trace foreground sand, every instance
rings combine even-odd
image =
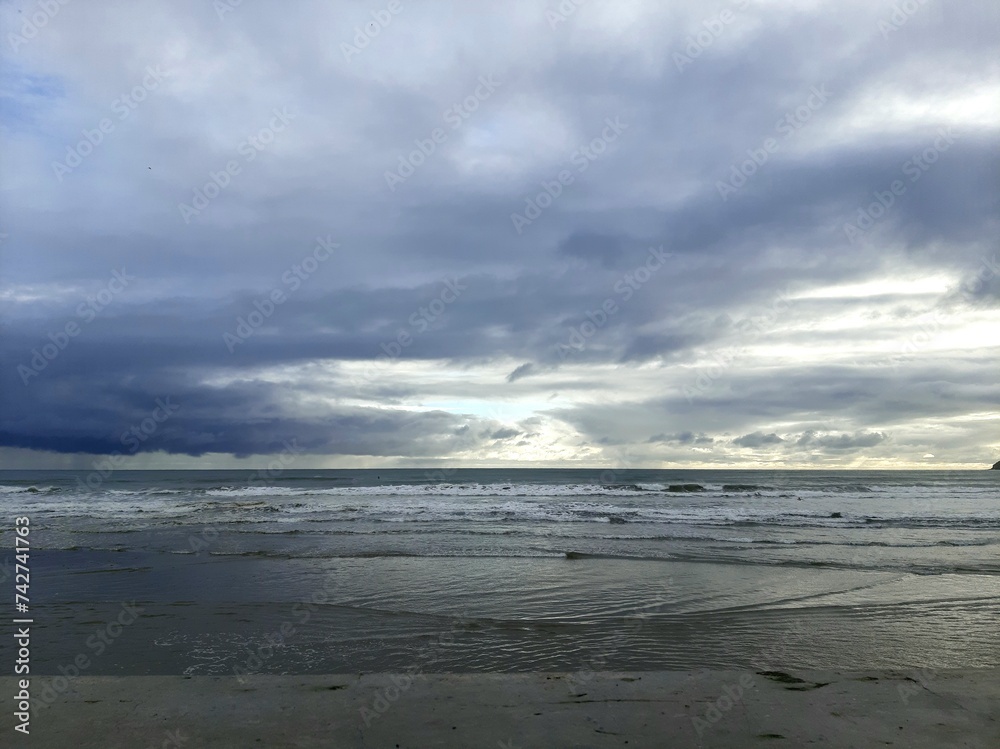
[[[125,747],[358,747],[552,749],[594,747],[878,747],[975,747],[986,749],[1000,748],[1000,670],[880,673],[790,672],[721,671],[645,673],[462,675],[426,675],[413,678],[385,675],[251,676],[242,684],[234,677],[134,676],[73,678],[53,705],[33,712],[30,738],[14,732],[9,708],[4,711],[2,746],[69,747],[75,749]],[[16,694],[14,679],[2,677],[4,698]],[[31,690],[39,695],[52,680],[36,676]]]

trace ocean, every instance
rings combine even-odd
[[[29,517],[33,674],[64,674],[86,660],[85,674],[239,675],[398,672],[416,673],[685,670],[702,668],[927,669],[1000,667],[1000,471],[953,472],[444,469],[380,470],[274,470],[268,471],[118,471],[108,475],[55,471],[0,471],[0,501],[6,510],[1,575],[13,599],[14,517]],[[13,659],[12,643],[0,639],[0,659]]]

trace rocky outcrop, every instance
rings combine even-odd
[[[1000,470],[1000,460],[993,465],[991,470]]]

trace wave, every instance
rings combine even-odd
[[[87,519],[86,523],[101,522],[103,527],[83,530],[118,532],[142,526],[217,524],[231,525],[312,524],[353,524],[413,527],[444,524],[449,533],[463,527],[491,524],[523,528],[533,525],[596,524],[720,528],[847,533],[957,531],[1000,531],[1000,513],[992,508],[983,508],[989,515],[903,515],[895,517],[830,513],[826,508],[813,512],[779,512],[777,507],[724,504],[714,500],[702,505],[700,499],[677,503],[636,495],[633,502],[615,501],[611,498],[509,498],[459,502],[440,497],[397,502],[390,498],[346,504],[338,502],[283,501],[279,498],[141,504],[137,502],[105,501],[60,501],[33,505],[32,514],[40,521],[52,523],[57,518]]]
[[[719,534],[736,529],[740,536],[756,537],[783,534],[817,537],[854,534],[857,541],[907,530],[918,536],[939,530],[946,541],[959,535],[953,531],[1000,531],[1000,512],[993,483],[976,488],[966,485],[964,495],[949,487],[921,493],[901,490],[893,492],[878,484],[853,480],[819,490],[801,489],[791,496],[777,480],[722,483],[683,481],[683,474],[676,483],[640,482],[602,483],[529,483],[471,482],[401,483],[379,486],[338,485],[306,486],[291,483],[272,486],[207,483],[185,489],[174,486],[140,486],[83,493],[39,482],[31,486],[10,481],[1,487],[15,503],[30,501],[33,517],[56,528],[57,518],[72,518],[65,524],[77,529],[113,532],[175,525],[214,524],[278,530],[305,524],[343,528],[356,523],[361,530],[384,527],[413,529],[437,526],[447,533],[489,525],[529,533],[531,526],[548,527],[570,524],[604,524],[641,534],[690,529]],[[864,494],[876,485],[878,494]]]
[[[672,553],[668,554],[593,552],[558,549],[539,549],[514,551],[500,550],[464,550],[421,552],[405,550],[311,550],[291,552],[282,550],[223,550],[206,552],[212,557],[263,558],[288,560],[299,559],[370,559],[393,558],[448,559],[541,559],[602,560],[651,562],[685,562],[748,566],[848,569],[862,569],[868,571],[904,571],[916,574],[969,573],[1000,575],[1000,567],[915,564],[911,561],[873,563],[869,560],[854,562],[846,560],[826,560],[777,558],[752,560],[713,555],[707,556],[690,553]],[[170,553],[187,554],[191,552],[178,551]]]
[[[203,490],[206,496],[225,497],[269,496],[276,497],[305,496],[357,496],[361,497],[406,496],[521,497],[626,496],[640,494],[659,494],[683,492],[699,492],[707,490],[705,486],[693,483],[679,484],[537,484],[422,483],[418,484],[395,484],[376,486],[301,487],[281,486],[221,486]]]
[[[747,539],[742,542],[765,545],[838,546],[856,548],[870,547],[875,548],[931,548],[941,546],[964,547],[975,547],[996,545],[1000,544],[1000,539],[995,538],[987,540],[975,541],[945,540],[930,541],[923,543],[898,543],[879,541],[830,541],[806,539]],[[717,539],[719,540],[736,541],[736,539]]]
[[[770,497],[821,496],[833,494],[867,494],[877,491],[868,486],[857,484],[794,487],[763,484],[718,484],[684,481],[680,482],[582,483],[553,484],[531,483],[466,483],[424,482],[376,485],[296,486],[281,484],[224,485],[189,490],[189,494],[216,497],[273,497],[346,496],[369,497],[403,496],[522,497],[662,496],[681,494],[704,494],[710,496],[721,496],[733,493],[756,493]]]
[[[269,486],[221,486],[202,490],[206,496],[225,497],[283,496],[296,496],[311,493],[324,493],[319,490],[298,489],[293,487]]]
[[[208,551],[209,556],[230,557],[258,557],[290,560],[295,559],[366,559],[389,558],[428,558],[439,559],[474,558],[534,559],[541,558],[557,558],[562,556],[563,552],[552,551],[512,552],[501,550],[472,552],[465,550],[429,552],[423,552],[400,550],[312,550],[291,552],[276,550],[241,550],[237,551]]]
[[[741,501],[761,501],[792,498],[807,500],[878,493],[894,499],[904,497],[904,492],[860,483],[783,485],[779,483],[716,483],[700,481],[593,483],[576,481],[572,483],[450,482],[415,482],[378,485],[359,485],[347,477],[324,477],[320,486],[315,479],[294,479],[289,477],[272,484],[217,484],[199,486],[194,483],[185,488],[156,486],[139,488],[103,487],[90,491],[76,487],[9,485],[0,486],[0,494],[22,495],[26,493],[48,494],[60,492],[77,500],[91,502],[104,498],[147,501],[152,498],[167,500],[183,496],[196,501],[206,499],[260,500],[305,499],[349,497],[360,499],[394,497],[458,497],[494,499],[504,497],[540,499],[551,497],[582,498],[605,497],[625,497],[676,502],[686,495],[695,495],[700,500],[732,499],[733,495],[745,495]],[[989,495],[990,487],[972,489],[974,496]]]
[[[25,486],[9,485],[0,485],[0,493],[17,494],[27,493],[28,494],[48,494],[61,492],[63,488],[56,486],[43,486],[29,485]]]
[[[167,496],[179,494],[186,494],[191,493],[187,490],[159,488],[148,488],[150,489],[128,490],[110,489],[106,492],[112,496],[134,496],[138,497],[157,496]]]

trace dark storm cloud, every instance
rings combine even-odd
[[[898,28],[879,30],[894,4],[850,2],[834,8],[751,3],[586,5],[551,29],[544,3],[518,2],[493,10],[436,3],[408,6],[363,52],[346,60],[340,46],[368,16],[361,5],[240,6],[222,18],[204,3],[162,3],[154,14],[121,4],[69,5],[28,45],[4,51],[2,216],[0,308],[0,445],[70,453],[121,450],[120,432],[147,417],[159,396],[184,404],[139,449],[185,454],[271,454],[293,437],[312,454],[443,457],[521,435],[468,404],[517,395],[578,432],[577,441],[678,451],[762,447],[794,452],[888,449],[882,429],[991,411],[998,396],[986,355],[941,353],[934,342],[967,324],[985,331],[997,306],[996,247],[1000,162],[994,114],[997,6],[968,0],[950,5],[925,4]],[[818,287],[944,275],[938,298],[896,291],[860,296],[799,297]],[[137,280],[84,324],[76,308],[123,265]],[[686,66],[674,56],[722,7],[734,9],[734,20]],[[61,182],[51,169],[106,116],[115,127]],[[241,169],[188,223],[177,210],[235,159]],[[509,217],[558,183],[563,170],[573,178],[520,234]],[[167,73],[122,120],[112,102],[142,82],[149,65]],[[809,359],[765,366],[743,351],[752,344],[799,349]],[[341,246],[294,286],[285,280],[327,235]],[[273,121],[275,109],[291,117],[261,149],[239,150]],[[896,179],[904,183],[868,228],[858,223]],[[454,375],[446,385],[412,375],[427,361]],[[497,367],[488,390],[457,375]],[[597,144],[610,117],[624,126],[614,140]],[[63,349],[54,342],[70,321],[82,328]],[[670,256],[645,276],[651,247]],[[386,182],[405,162],[413,169],[399,184]],[[864,314],[866,328],[830,322]],[[650,366],[664,373],[659,383],[640,380]],[[555,394],[580,401],[542,408]],[[949,319],[925,331],[934,309]],[[275,290],[287,297],[265,315]],[[31,362],[48,345],[58,354]],[[724,372],[698,380],[708,366]]]
[[[756,432],[747,434],[732,440],[733,444],[742,447],[756,448],[773,445],[777,445],[783,443],[783,439],[774,433],[765,434],[761,432]]]
[[[660,442],[684,445],[697,445],[710,444],[714,442],[712,438],[702,434],[696,434],[689,431],[673,434],[658,434],[650,437],[647,441],[649,443],[656,443]]]
[[[505,428],[496,431],[489,435],[490,439],[499,440],[505,440],[520,436],[521,432],[515,429]]]
[[[507,382],[514,382],[518,380],[531,375],[535,369],[535,364],[529,362],[519,366],[506,377]]]
[[[284,397],[270,385],[260,382],[237,382],[215,388],[183,383],[180,378],[161,377],[142,386],[116,383],[89,390],[90,405],[81,398],[79,389],[49,389],[46,393],[49,408],[34,411],[5,403],[6,429],[0,433],[0,446],[33,448],[69,453],[125,453],[160,451],[196,456],[211,452],[242,456],[282,452],[291,442],[298,452],[322,455],[330,454],[421,457],[445,454],[475,446],[483,441],[517,436],[502,429],[490,429],[490,422],[441,411],[416,412],[358,407],[331,407],[318,413],[293,397]],[[482,437],[468,427],[470,422],[483,424]]]

